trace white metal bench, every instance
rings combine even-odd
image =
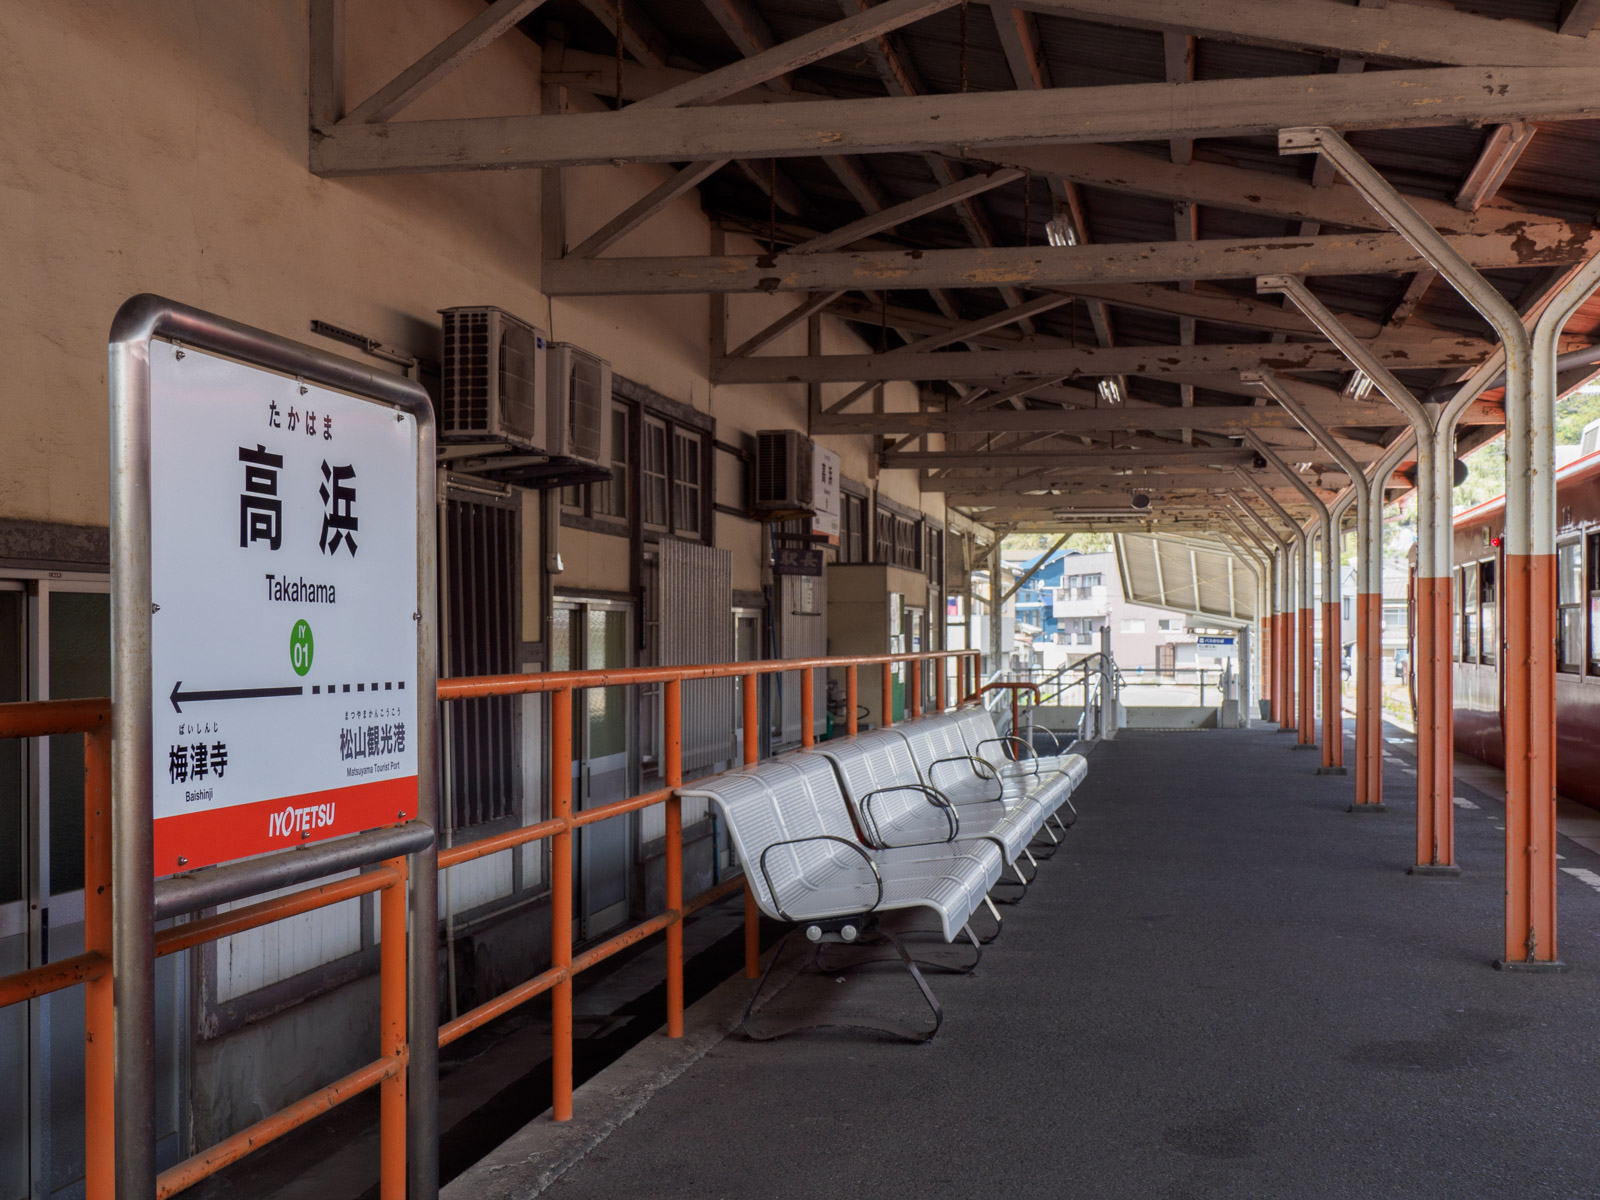
[[[1001,875],[1002,853],[994,841],[937,839],[924,844],[875,849],[862,844],[853,825],[847,800],[832,762],[818,754],[800,752],[699,781],[678,790],[681,796],[707,799],[717,806],[745,866],[749,885],[759,907],[771,918],[793,925],[815,945],[886,942],[893,946],[934,1014],[933,1028],[909,1036],[918,1041],[931,1039],[942,1023],[942,1009],[903,943],[880,927],[877,917],[891,911],[921,909],[935,914],[946,943],[964,933],[976,951],[982,952],[968,921]],[[749,1023],[757,998],[782,952],[781,946],[751,997],[744,1019],[746,1034],[761,1041],[784,1033],[757,1034]]]

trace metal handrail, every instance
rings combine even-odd
[[[857,676],[859,667],[910,664],[904,716],[920,716],[922,669],[933,664],[934,702],[942,712],[947,706],[944,660],[956,659],[957,703],[978,698],[978,650],[548,673],[439,680],[439,701],[503,695],[554,694],[549,710],[551,819],[438,851],[438,867],[446,868],[544,839],[552,843],[552,967],[438,1028],[441,1047],[537,996],[552,992],[553,1119],[571,1119],[573,1082],[572,979],[579,973],[658,932],[667,939],[667,1034],[683,1035],[683,918],[742,889],[745,893],[746,976],[759,975],[759,912],[745,876],[737,876],[687,900],[682,896],[681,753],[681,684],[685,679],[740,678],[743,682],[743,759],[747,765],[759,759],[756,680],[763,675],[799,670],[802,713],[812,713],[815,670],[845,669],[849,734],[857,733]],[[110,812],[111,704],[106,698],[0,704],[0,739],[85,735],[85,951],[77,956],[0,977],[0,1008],[84,983],[85,991],[86,1198],[114,1199]],[[409,1047],[406,999],[406,937],[388,936],[380,940],[380,1058],[162,1172],[156,1180],[158,1199],[165,1200],[363,1091],[380,1087],[380,1200],[404,1200],[407,1153],[405,1092]],[[666,807],[666,909],[576,956],[572,952],[572,876],[577,828],[660,804]],[[576,813],[572,811],[572,694],[585,688],[662,683],[664,787]],[[156,932],[155,953],[158,958],[362,895],[379,893],[380,932],[406,929],[407,858],[397,856],[352,878],[317,885]],[[893,724],[892,671],[883,670],[881,721]],[[814,744],[812,721],[802,723],[802,746]]]

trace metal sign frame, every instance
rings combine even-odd
[[[112,849],[116,1192],[125,1200],[155,1200],[153,921],[406,853],[410,856],[407,1131],[409,1195],[429,1198],[437,1193],[437,860],[436,617],[435,426],[431,402],[419,384],[155,295],[142,294],[125,301],[113,320],[109,339],[113,845]],[[417,807],[416,821],[155,882],[153,878],[150,454],[150,345],[155,338],[168,340],[375,402],[410,415],[417,421]]]

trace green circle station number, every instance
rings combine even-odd
[[[289,651],[291,663],[298,676],[305,676],[313,666],[314,642],[311,629],[307,620],[301,619],[296,621],[291,631]]]

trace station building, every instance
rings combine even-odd
[[[1383,809],[1383,726],[1369,681],[1397,647],[1392,602],[1409,585],[1411,650],[1436,666],[1419,696],[1415,786],[1417,870],[1454,873],[1450,655],[1449,460],[1512,430],[1504,589],[1487,596],[1512,663],[1532,663],[1504,708],[1508,874],[1504,961],[1554,965],[1553,740],[1525,699],[1552,696],[1541,583],[1558,524],[1583,524],[1537,488],[1543,408],[1600,370],[1595,334],[1594,4],[1199,3],[709,0],[313,0],[287,5],[80,1],[0,13],[1,313],[9,367],[0,399],[0,706],[112,696],[113,441],[108,434],[108,329],[128,298],[152,293],[422,387],[436,416],[437,675],[455,679],[853,657],[876,660],[752,676],[585,683],[576,694],[503,686],[439,705],[437,849],[510,839],[439,874],[436,1010],[410,1013],[412,1040],[552,971],[568,990],[580,956],[634,928],[681,938],[685,898],[742,885],[749,864],[719,801],[682,784],[965,704],[1006,727],[996,781],[1036,750],[1001,635],[1007,533],[1111,532],[1115,552],[1058,558],[1021,595],[1055,645],[1092,660],[1105,621],[1137,643],[1119,665],[1172,668],[1184,629],[1238,631],[1238,705],[1295,736],[1362,811]],[[375,890],[160,957],[154,973],[154,1167],[203,1177],[206,1153],[365,1068],[382,1022],[380,896]],[[0,1199],[108,1194],[93,1041],[78,983],[102,978],[84,803],[98,779],[76,732],[0,737],[0,975],[24,978],[1,1020],[0,1123]],[[1427,507],[1443,488],[1447,513],[1408,581],[1392,580],[1372,551],[1385,503],[1414,491]],[[1116,739],[1115,663],[1099,655],[1097,715],[1050,734],[1055,750]],[[1359,665],[1361,725],[1348,747],[1331,664],[1349,640]],[[1600,571],[1584,549],[1563,588],[1588,595]],[[570,1007],[554,1112],[571,1108]],[[570,813],[637,798],[634,811],[584,825]],[[1335,549],[1353,523],[1362,570],[1348,578]],[[204,921],[280,894],[209,905]]]

